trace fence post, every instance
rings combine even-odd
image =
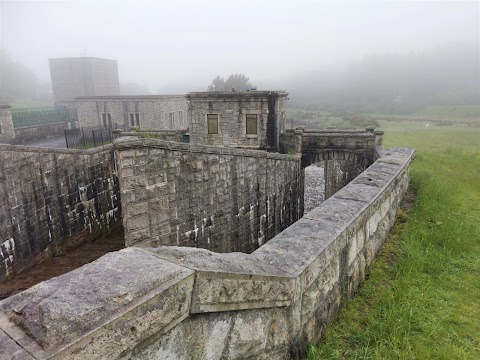
[[[65,140],[67,149],[68,148],[69,148],[68,138],[67,134],[67,130],[64,130]]]
[[[96,130],[92,130],[93,143],[93,147],[96,147],[95,131]]]
[[[83,126],[82,129],[82,135],[83,147],[86,148],[86,144],[85,133]]]

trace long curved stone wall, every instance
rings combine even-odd
[[[216,253],[203,249],[175,247],[145,248],[130,248],[106,255],[93,263],[65,275],[40,284],[0,303],[0,356],[15,356],[20,359],[131,359],[294,359],[302,357],[306,343],[317,338],[337,312],[342,296],[351,297],[364,278],[366,269],[383,243],[394,221],[397,209],[409,183],[409,167],[414,155],[414,150],[397,148],[383,153],[382,157],[350,183],[301,219],[252,253]]]

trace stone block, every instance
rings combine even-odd
[[[135,348],[138,344],[156,334],[168,331],[173,326],[188,316],[194,277],[193,271],[168,262],[138,249],[126,249],[119,252],[108,254],[94,262],[72,272],[37,285],[0,303],[0,328],[37,359],[55,356],[72,359],[101,358],[115,358]]]

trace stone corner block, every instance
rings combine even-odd
[[[148,248],[152,253],[164,259],[196,271],[196,278],[192,296],[191,313],[214,312],[289,306],[294,287],[295,279],[271,265],[259,261],[248,254],[240,253],[216,253],[203,249],[175,247]]]
[[[115,358],[134,349],[138,344],[153,336],[167,331],[187,317],[189,312],[194,280],[194,271],[156,257],[140,249],[131,248],[108,254],[89,264],[64,275],[39,284],[19,294],[0,302],[0,328],[13,340],[36,358],[63,358],[76,359],[99,358]]]

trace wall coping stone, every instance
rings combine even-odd
[[[185,100],[185,95],[111,95],[109,96],[85,96],[75,97],[73,101],[152,101],[157,100],[172,99]]]
[[[292,155],[268,152],[262,150],[246,149],[242,148],[220,146],[191,143],[182,143],[157,139],[148,139],[144,138],[140,139],[132,139],[132,137],[117,138],[114,142],[116,149],[121,150],[144,148],[155,148],[187,151],[200,153],[229,155],[236,156],[285,160],[294,161],[299,161],[301,158],[301,154]]]
[[[19,145],[0,144],[0,151],[10,151],[29,152],[42,153],[65,154],[69,154],[90,155],[103,152],[107,150],[113,150],[115,145],[109,144],[89,149],[78,149],[58,148],[36,147],[31,146]]]
[[[251,90],[249,91],[234,91],[236,92],[228,91],[200,92],[190,92],[185,95],[186,99],[192,99],[199,100],[203,99],[208,100],[220,100],[226,98],[235,100],[239,100],[242,98],[252,98],[267,97],[272,95],[280,97],[287,97],[289,93],[283,90],[271,91],[265,91]]]
[[[109,356],[123,352],[130,345],[155,334],[151,327],[159,326],[168,330],[173,322],[177,323],[188,316],[194,274],[192,270],[174,264],[136,248],[128,248],[116,252],[110,253],[89,264],[66,274],[41,283],[0,303],[0,326],[3,331],[35,357],[47,358],[72,346],[79,346],[88,352],[89,346],[95,348],[94,342],[99,342]],[[90,354],[102,357],[97,351]],[[118,335],[122,335],[123,339],[118,339]]]
[[[330,131],[326,132],[304,132],[302,136],[305,137],[318,137],[319,133],[323,137],[329,137],[348,138],[369,138],[374,139],[375,137],[376,136],[372,133],[362,132],[333,132]]]

